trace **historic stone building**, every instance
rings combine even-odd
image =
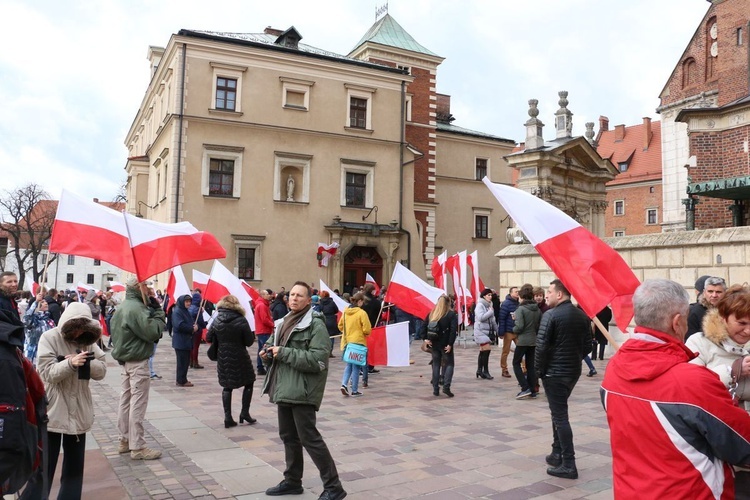
[[[713,0],[660,94],[661,104],[658,110],[662,115],[662,139],[664,194],[664,230],[724,227],[746,225],[750,214],[746,200],[750,198],[750,159],[748,143],[750,139],[750,32],[750,0]]]
[[[454,251],[479,249],[483,278],[488,284],[499,281],[493,254],[505,244],[500,222],[506,215],[478,179],[480,171],[494,181],[510,183],[511,177],[503,156],[510,152],[515,142],[451,125],[449,116],[439,116],[438,102],[447,98],[436,93],[437,68],[443,59],[419,44],[388,14],[377,21],[346,57],[301,43],[301,34],[293,27],[284,31],[268,28],[262,33],[246,34],[180,30],[164,48],[149,47],[149,59],[154,73],[127,137],[128,211],[164,222],[188,220],[199,228],[214,233],[227,250],[226,266],[254,285],[274,288],[301,279],[316,283],[319,278],[340,289],[346,281],[361,285],[367,272],[380,282],[387,282],[398,260],[423,277],[436,249]],[[329,267],[319,268],[316,253],[319,242],[341,245]],[[208,272],[210,261],[194,266]]]

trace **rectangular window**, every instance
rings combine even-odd
[[[236,107],[237,89],[237,79],[234,79],[222,77],[217,77],[216,84],[216,97],[215,108],[219,110],[235,111]]]
[[[87,274],[87,284],[94,284],[94,274]]]
[[[648,209],[647,212],[647,224],[649,225],[653,225],[657,224],[657,209]]]
[[[304,92],[299,92],[291,90],[287,90],[286,97],[286,101],[285,105],[291,107],[306,109],[305,103],[305,99],[306,95]]]
[[[41,256],[41,264],[44,265],[47,263],[47,259],[48,257],[47,253],[42,253]]]
[[[255,248],[248,248],[240,247],[238,250],[238,277],[242,279],[255,280]]]
[[[68,255],[68,257],[67,261],[68,265],[75,265],[75,256],[73,255]]]
[[[615,238],[616,237],[621,237],[625,235],[625,231],[623,230],[615,230],[613,234]]]
[[[217,159],[213,158],[210,160],[209,183],[209,195],[218,196],[232,196],[234,184],[234,160]]]
[[[74,277],[73,273],[67,273],[66,276],[66,283],[68,284],[72,284],[74,281]]]
[[[620,216],[624,215],[624,200],[616,200],[614,204],[614,215],[616,216]]]
[[[736,40],[737,46],[739,46],[743,45],[743,30],[741,27],[736,29]]]
[[[346,172],[346,206],[364,208],[366,205],[366,181],[367,175],[362,173]]]
[[[4,237],[0,239],[0,258],[2,258],[6,256],[8,251],[8,243],[9,239]]]
[[[367,121],[367,99],[365,99],[354,97],[350,97],[350,127],[357,128],[366,129]]]
[[[620,162],[618,165],[620,172],[625,172],[627,171],[629,166],[628,162]]]
[[[475,233],[474,237],[477,238],[485,239],[489,238],[489,216],[485,215],[475,215]]]
[[[475,179],[481,181],[487,174],[487,169],[488,159],[478,158],[476,159],[475,174]]]
[[[93,265],[96,266],[100,266],[101,264],[101,260],[99,259],[94,259]]]

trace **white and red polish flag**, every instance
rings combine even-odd
[[[30,291],[35,298],[38,293],[39,293],[41,288],[39,284],[34,280],[26,280],[25,285],[25,287],[28,286],[28,291]]]
[[[251,328],[255,330],[254,316],[250,306],[251,300],[250,296],[243,286],[241,280],[238,278],[217,260],[215,260],[213,265],[208,283],[202,295],[203,299],[213,302],[214,304],[218,303],[220,299],[229,294],[236,296],[239,300],[240,305],[247,311],[245,316]]]
[[[254,302],[261,299],[259,292],[253,287],[247,283],[243,280],[240,280],[240,282],[243,287],[250,297],[252,302]]]
[[[178,298],[184,295],[191,295],[191,291],[188,284],[181,266],[176,266],[171,269],[165,293],[168,298],[165,310],[168,311],[171,306],[176,303]]]
[[[402,310],[407,312],[419,318],[425,318],[434,307],[439,297],[444,294],[443,290],[432,286],[425,282],[404,266],[397,262],[384,298],[385,301],[394,304]]]
[[[563,212],[542,200],[524,191],[511,187],[492,183],[486,176],[483,181],[552,270],[576,299],[588,316],[592,318],[606,306],[611,305],[618,328],[624,333],[633,317],[632,294],[641,283],[617,252]]]
[[[444,250],[439,256],[435,256],[432,263],[431,268],[431,273],[436,287],[441,289],[446,290],[446,281],[445,279],[446,269],[447,251]]]
[[[372,329],[370,334],[367,338],[367,362],[371,365],[402,367],[410,365],[409,354],[409,322],[402,322],[400,323],[390,324]]]
[[[180,264],[226,256],[226,252],[213,235],[198,230],[188,222],[169,224],[138,218],[125,213],[121,213],[94,202],[80,198],[64,189],[59,202],[48,251],[103,260],[122,269],[133,273],[142,280]]]
[[[339,243],[334,242],[330,244],[319,243],[317,250],[317,254],[318,264],[319,267],[327,267],[330,258],[336,254],[339,247]]]
[[[126,287],[125,284],[118,282],[114,281],[110,281],[112,282],[109,282],[109,286],[112,292],[116,293],[125,291]]]
[[[344,312],[349,306],[349,304],[330,289],[325,282],[321,279],[319,282],[319,287],[321,291],[327,291],[339,310],[339,312]]]
[[[85,284],[79,281],[76,288],[78,292],[87,292],[90,290],[96,290],[95,287],[91,286],[92,285]]]
[[[478,252],[476,250],[467,256],[467,262],[468,268],[472,270],[472,275],[471,292],[474,298],[475,303],[480,296],[481,291],[486,288],[480,277],[479,270],[478,256]]]
[[[374,291],[376,296],[380,296],[380,287],[372,276],[368,273],[366,273],[366,278],[365,283],[369,283],[373,284],[375,288]]]
[[[201,272],[194,269],[192,272],[192,278],[193,290],[198,289],[205,290],[209,280],[210,276],[207,274]]]

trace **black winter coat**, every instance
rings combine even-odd
[[[371,295],[368,297],[366,297],[365,304],[361,307],[367,314],[371,324],[373,328],[377,326],[376,324],[382,307],[382,301],[376,297]]]
[[[433,343],[432,347],[441,350],[450,345],[452,348],[455,342],[458,328],[458,318],[457,313],[453,310],[449,310],[443,317],[438,320],[439,336],[438,341]],[[427,329],[429,322],[429,314],[428,314],[422,324],[420,332],[420,337],[427,340]]]
[[[289,311],[287,306],[282,299],[275,299],[270,305],[271,315],[272,313],[272,319],[275,321],[284,317]]]
[[[48,295],[43,299],[47,302],[50,318],[54,321],[55,325],[58,325],[62,311],[60,306],[56,299],[50,295]]]
[[[245,317],[235,310],[218,308],[218,314],[212,323],[208,331],[208,342],[218,342],[218,348],[217,371],[219,383],[222,387],[232,389],[254,384],[256,377],[252,361],[246,348],[252,345],[255,340],[255,335],[252,331]]]
[[[590,320],[582,310],[574,306],[570,300],[566,300],[544,313],[536,339],[535,360],[535,366],[540,377],[580,377],[582,370],[581,363],[583,359],[591,350],[592,333]]]
[[[339,312],[338,307],[331,297],[320,298],[321,313],[324,315],[326,328],[329,336],[339,335],[337,316],[338,312]]]

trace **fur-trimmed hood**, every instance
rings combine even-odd
[[[101,336],[101,327],[100,323],[92,318],[91,310],[88,305],[78,302],[70,302],[62,315],[58,327],[62,337],[67,341],[83,346],[87,346],[95,343]],[[73,337],[79,331],[82,333],[77,337]]]
[[[718,345],[720,345],[724,340],[729,338],[725,323],[719,314],[718,310],[715,308],[709,308],[703,320],[703,332],[705,337],[712,342]]]

